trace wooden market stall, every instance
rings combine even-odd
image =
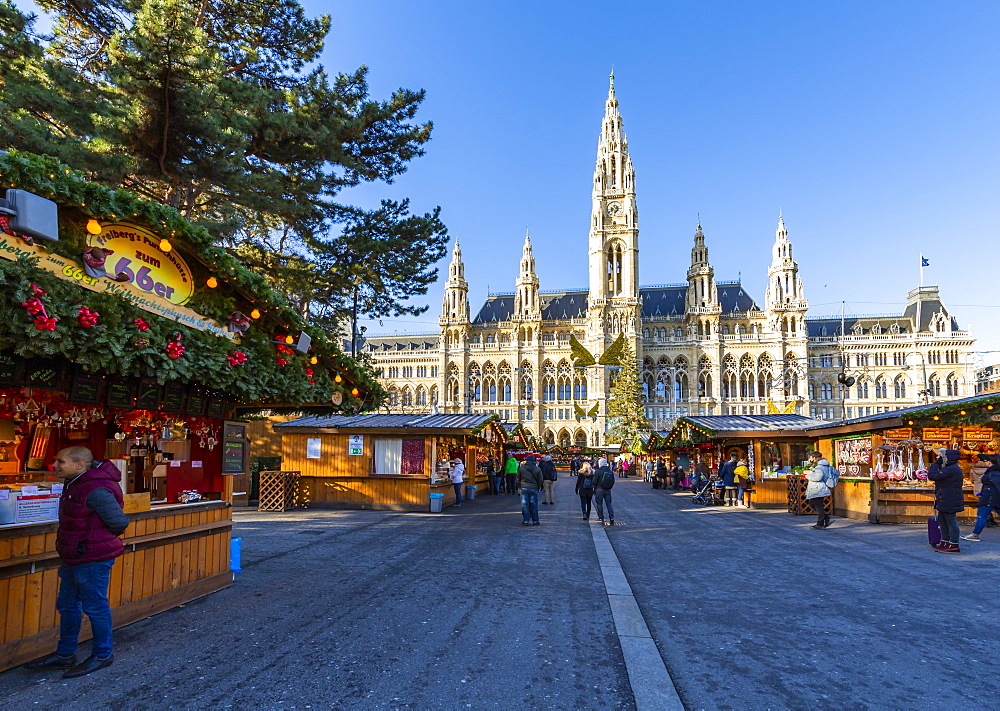
[[[450,462],[459,456],[466,465],[465,483],[483,494],[489,487],[487,475],[476,466],[482,454],[501,460],[507,436],[495,414],[372,414],[356,416],[311,416],[273,425],[282,436],[282,460],[284,469],[301,473],[300,484],[313,507],[411,511],[428,511],[431,493],[443,494],[445,505],[455,503],[455,494],[449,475]]]
[[[51,470],[57,451],[70,446],[87,447],[97,460],[111,460],[119,470],[130,525],[124,534],[125,554],[114,564],[109,594],[117,627],[231,585],[230,544],[232,502],[245,495],[249,445],[245,422],[234,418],[235,407],[277,403],[299,406],[335,401],[348,411],[379,402],[382,391],[365,372],[301,320],[258,276],[249,272],[172,209],[96,185],[49,159],[0,151],[0,179],[31,204],[36,227],[27,227],[8,206],[0,212],[0,306],[5,317],[0,320],[0,671],[53,650],[59,629],[54,606],[59,584],[54,546],[63,484]]]
[[[813,448],[813,438],[805,432],[810,427],[822,425],[822,421],[798,415],[777,414],[773,415],[686,416],[679,419],[664,440],[664,447],[673,461],[681,463],[688,470],[699,461],[706,462],[714,473],[734,450],[747,463],[756,480],[750,499],[751,508],[785,508],[789,506],[788,477],[796,475],[796,470],[807,458],[807,452]]]
[[[933,514],[934,490],[933,482],[927,480],[926,470],[937,457],[937,450],[943,447],[962,451],[960,463],[967,476],[965,490],[966,510],[958,516],[962,523],[974,521],[977,503],[969,473],[978,454],[995,454],[1000,451],[1000,394],[994,393],[941,403],[919,406],[838,423],[828,423],[808,431],[820,450],[841,473],[840,483],[834,492],[834,514],[877,523],[922,523]]]

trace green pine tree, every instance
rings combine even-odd
[[[434,264],[445,255],[448,237],[437,210],[413,214],[407,201],[385,201],[376,209],[362,209],[341,201],[343,190],[371,181],[391,182],[423,153],[433,125],[414,120],[425,94],[401,88],[382,101],[370,98],[365,67],[332,76],[317,61],[332,23],[328,15],[310,19],[297,0],[37,0],[54,20],[50,37],[36,34],[32,20],[7,0],[0,2],[0,146],[55,156],[98,182],[174,207],[185,217],[207,228],[223,246],[265,277],[313,322],[333,328],[350,310],[356,282],[361,312],[378,316],[423,312],[406,300],[425,293],[438,274]]]
[[[642,431],[651,429],[645,417],[639,381],[639,373],[636,363],[636,359],[630,343],[622,338],[622,344],[619,359],[621,368],[612,386],[607,403],[607,416],[610,427],[609,440],[618,442],[628,439],[634,439]]]

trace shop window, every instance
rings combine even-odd
[[[375,447],[374,462],[375,474],[384,474],[397,475],[401,473],[401,468],[403,439],[376,438],[374,443]]]

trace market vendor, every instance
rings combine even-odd
[[[59,506],[59,524],[56,536],[56,549],[62,561],[59,571],[60,583],[56,606],[60,614],[60,638],[56,652],[26,665],[29,670],[65,669],[64,678],[72,678],[88,674],[112,665],[112,616],[108,599],[108,589],[114,560],[125,551],[120,537],[130,522],[123,511],[124,499],[120,485],[121,473],[111,461],[95,461],[92,452],[84,447],[70,447],[57,452],[53,470],[65,483]],[[92,653],[86,660],[77,664],[77,645],[84,611],[89,618],[93,633]]]

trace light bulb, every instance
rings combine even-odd
[[[89,219],[86,226],[87,232],[93,235],[97,235],[101,233],[102,228],[99,222],[94,219]]]
[[[314,356],[310,358],[310,364],[315,365],[318,363],[318,358],[315,356]]]
[[[294,340],[293,336],[289,335],[285,337],[285,343],[290,345],[294,343]]]
[[[337,372],[334,379],[336,383],[338,383],[342,382],[342,376],[338,373]]]
[[[218,280],[213,275],[207,279],[206,283],[207,287],[212,288],[216,288],[218,285]]]
[[[261,312],[256,308],[252,310],[250,314],[251,318],[255,319],[259,319],[261,316]]]
[[[169,253],[173,249],[172,245],[168,239],[163,238],[159,244],[159,250],[165,253]]]
[[[353,388],[351,392],[352,396],[357,397],[360,395],[360,391],[356,388]]]

